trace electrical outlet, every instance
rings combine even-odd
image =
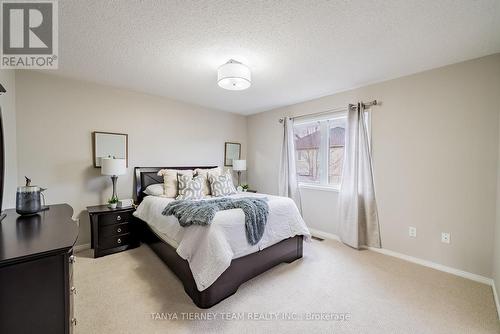
[[[451,238],[450,233],[444,232],[442,232],[441,237],[441,242],[449,244],[451,242]]]
[[[417,230],[416,227],[409,227],[409,237],[416,238],[417,234]]]

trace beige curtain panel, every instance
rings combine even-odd
[[[348,110],[348,119],[346,133],[345,153],[342,182],[339,199],[339,212],[340,216],[339,235],[342,241],[346,244],[357,249],[363,246],[367,246],[381,248],[381,243],[378,216],[373,177],[372,160],[365,119],[365,111],[362,104],[358,104],[357,106],[349,105]]]
[[[298,185],[297,175],[295,163],[295,150],[294,143],[293,120],[286,116],[283,123],[284,125],[284,133],[281,154],[279,175],[278,182],[279,188],[277,193],[281,196],[289,197],[294,200],[300,212],[302,213],[301,200]]]

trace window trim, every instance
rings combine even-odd
[[[330,113],[330,114],[318,116],[304,117],[304,118],[300,120],[294,121],[294,126],[307,124],[315,122],[319,122],[323,121],[340,119],[342,118],[346,118],[347,116],[347,110],[343,111],[339,111]]]
[[[320,182],[307,182],[299,181],[298,184],[299,188],[333,192],[340,192],[341,187],[341,183],[337,185],[330,185],[328,182],[328,166],[329,168],[328,150],[322,150],[325,152],[321,152],[321,146],[326,144],[327,148],[329,144],[329,131],[322,131],[323,135],[321,137],[320,152],[321,156],[320,161],[320,176],[319,178]],[[310,123],[326,121],[321,124],[326,124],[327,129],[329,126],[327,121],[347,118],[348,114],[347,110],[342,110],[340,111],[336,111],[326,115],[307,117],[302,120],[294,122],[293,126],[308,124]],[[373,156],[372,137],[372,119],[370,110],[369,108],[365,110],[365,125],[367,128],[367,132],[369,145],[369,149]],[[324,159],[323,155],[327,155],[327,159]],[[327,165],[325,170],[325,166],[321,166],[321,164]],[[321,172],[326,170],[326,172]]]
[[[341,184],[335,185],[331,185],[328,183],[329,159],[329,149],[321,149],[329,146],[329,121],[333,121],[341,119],[347,119],[347,110],[342,110],[340,111],[336,111],[325,115],[306,117],[299,121],[295,121],[293,125],[294,127],[317,122],[320,124],[320,133],[321,135],[320,140],[319,159],[320,163],[319,168],[319,182],[309,182],[299,181],[299,188],[311,189],[329,191],[334,191],[339,192]]]
[[[323,191],[336,192],[340,192],[340,185],[336,186],[330,185],[325,185],[317,183],[309,182],[311,183],[303,182],[299,182],[298,186],[302,189],[318,190]]]

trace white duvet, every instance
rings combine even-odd
[[[252,246],[246,241],[244,214],[241,209],[226,210],[217,212],[211,225],[205,226],[194,225],[187,227],[181,227],[174,216],[165,216],[161,213],[169,202],[174,199],[151,196],[146,196],[133,215],[144,221],[165,241],[175,248],[178,254],[188,262],[199,291],[206,289],[228,268],[232,260],[263,249],[295,235],[303,235],[306,241],[310,241],[310,233],[294,202],[288,198],[261,194],[245,193],[239,193],[230,197],[267,197],[270,211],[264,234],[258,244]]]

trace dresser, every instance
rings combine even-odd
[[[135,207],[112,209],[105,205],[99,205],[97,206],[91,206],[87,207],[90,218],[91,226],[91,246],[94,251],[95,258],[119,252],[140,246],[138,234],[137,222],[133,214]]]
[[[50,205],[48,210],[30,216],[20,217],[13,208],[5,211],[6,216],[0,223],[0,333],[17,334],[44,333],[58,334],[71,333],[76,321],[73,314],[73,300],[76,290],[73,286],[73,247],[76,242],[78,234],[78,226],[72,218],[73,210],[68,204]]]

